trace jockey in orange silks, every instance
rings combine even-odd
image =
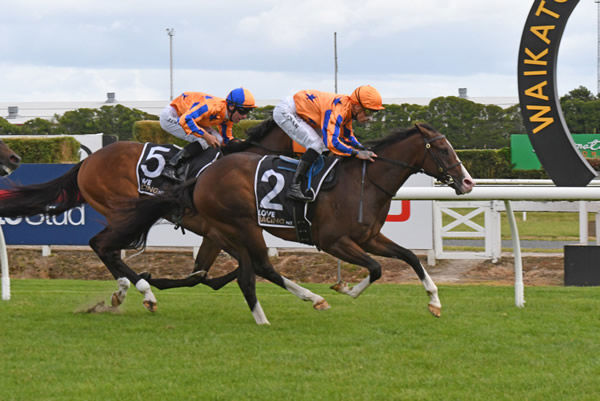
[[[173,100],[160,114],[160,125],[164,130],[177,137],[191,143],[187,145],[168,162],[163,171],[164,176],[177,180],[176,171],[179,164],[196,156],[209,147],[218,147],[222,145],[226,145],[233,140],[232,126],[247,117],[251,109],[256,107],[254,97],[246,88],[236,88],[229,93],[225,99],[216,97],[200,92],[185,92]]]
[[[370,85],[359,86],[350,96],[323,92],[314,90],[303,90],[283,100],[274,108],[273,117],[276,123],[294,140],[307,149],[300,160],[287,196],[293,199],[304,201],[313,200],[302,192],[300,183],[319,154],[327,150],[342,156],[354,156],[360,159],[372,161],[378,156],[373,152],[365,149],[353,134],[352,120],[356,119],[360,123],[368,122],[371,112],[384,109],[381,96],[377,90]]]

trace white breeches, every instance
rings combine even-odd
[[[273,110],[273,117],[278,126],[283,129],[285,133],[298,143],[308,149],[313,149],[320,154],[328,149],[323,142],[322,136],[318,133],[305,121],[296,113],[296,106],[292,96],[282,100]]]
[[[182,139],[188,142],[199,142],[204,150],[208,149],[209,146],[205,140],[192,134],[188,135],[179,123],[179,117],[175,109],[169,105],[164,108],[161,112],[159,118],[160,125],[162,129],[178,138]],[[210,128],[206,130],[213,134],[222,144],[222,137],[215,129]]]

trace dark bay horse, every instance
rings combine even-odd
[[[9,175],[18,168],[21,162],[21,157],[14,152],[5,142],[0,139],[0,176],[4,176]]]
[[[87,203],[104,216],[110,226],[115,214],[115,207],[126,201],[139,198],[137,179],[136,166],[144,145],[136,142],[116,142],[97,151],[75,166],[64,175],[46,183],[24,186],[16,186],[0,194],[0,217],[24,217],[44,213],[50,215],[58,215],[71,208]],[[227,154],[242,151],[252,152],[262,155],[270,153],[293,155],[292,140],[271,120],[266,120],[261,124],[249,130],[247,140],[229,145],[222,150]],[[140,278],[124,264],[119,252],[98,254],[102,260],[119,282],[119,290],[113,294],[112,300],[113,306],[118,306],[123,300],[131,280],[135,285]],[[8,153],[5,145],[0,142],[0,164],[7,167],[0,168],[0,176],[16,168],[20,159],[16,155]],[[148,285],[142,283],[136,287],[144,294],[144,305],[151,311],[156,310],[156,301]],[[209,241],[203,241],[199,254],[203,261],[206,254],[215,252],[213,244]],[[90,239],[90,246],[98,253],[96,244],[98,235]],[[127,270],[126,275],[121,269]]]
[[[437,288],[413,252],[396,244],[380,233],[389,210],[392,198],[409,176],[417,172],[423,172],[453,187],[457,194],[469,193],[475,184],[446,138],[430,126],[423,124],[393,134],[369,145],[379,156],[374,163],[366,162],[366,176],[362,181],[363,161],[353,158],[344,158],[338,172],[338,185],[320,195],[315,202],[314,216],[311,228],[314,244],[320,249],[347,262],[368,268],[369,276],[351,289],[340,285],[337,290],[356,298],[381,275],[381,265],[367,253],[403,260],[415,270],[429,296],[428,309],[437,317],[442,313]],[[209,279],[203,274],[193,274],[183,280],[149,279],[150,284],[162,289],[203,283],[217,288],[236,278],[255,319],[258,324],[269,323],[256,297],[255,288],[255,273],[267,279],[305,300],[310,300],[318,310],[328,307],[323,298],[303,288],[278,274],[270,263],[262,233],[263,227],[258,226],[254,185],[254,176],[260,156],[247,153],[238,153],[219,160],[198,178],[193,188],[193,210],[188,209],[183,221],[183,226],[200,235],[216,250],[223,249],[239,261],[239,268],[221,278]],[[114,252],[143,237],[158,218],[169,215],[179,209],[186,187],[181,186],[172,192],[135,202],[134,206],[126,208],[108,229],[97,237],[95,248],[99,255]],[[270,233],[287,240],[297,241],[294,229],[264,227]],[[362,221],[358,220],[359,206],[363,204]],[[207,254],[209,266],[215,258]],[[217,279],[218,284],[210,282]]]

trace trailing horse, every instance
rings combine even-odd
[[[381,276],[381,265],[367,253],[403,260],[413,268],[429,296],[428,309],[437,317],[442,313],[437,288],[413,252],[394,243],[380,232],[389,210],[392,198],[409,176],[417,172],[423,172],[453,187],[457,194],[469,193],[475,184],[444,135],[427,125],[419,124],[410,129],[398,131],[383,139],[368,144],[379,156],[373,164],[353,158],[343,158],[337,174],[338,185],[329,190],[321,193],[314,203],[314,214],[310,231],[313,242],[318,248],[347,262],[368,268],[369,276],[351,289],[341,284],[335,289],[356,298],[373,282]],[[258,324],[269,323],[256,297],[255,288],[255,273],[306,300],[310,300],[318,310],[329,307],[323,298],[303,288],[278,274],[270,263],[262,233],[263,228],[275,236],[292,241],[297,241],[295,230],[258,226],[254,179],[261,156],[247,153],[239,153],[221,159],[199,176],[193,187],[193,208],[188,209],[182,221],[183,227],[203,236],[213,252],[223,249],[240,262],[238,269],[220,278],[210,279],[205,275],[216,254],[205,253],[207,269],[200,269],[201,261],[193,275],[181,280],[155,279],[149,278],[149,283],[161,289],[204,283],[216,289],[236,278],[255,319]],[[158,218],[168,216],[180,210],[183,194],[189,189],[181,185],[173,191],[152,198],[142,199],[122,211],[107,230],[96,237],[95,248],[100,255],[114,252],[143,237]]]
[[[58,215],[71,208],[87,203],[106,218],[109,228],[114,218],[116,208],[124,203],[144,196],[139,194],[138,189],[136,166],[144,145],[136,142],[116,142],[93,153],[62,176],[46,183],[24,186],[16,186],[0,193],[0,217],[26,217],[42,213],[50,215]],[[156,300],[147,282],[141,278],[124,264],[118,251],[107,253],[98,251],[98,236],[107,232],[107,228],[90,240],[90,246],[97,253],[119,283],[119,289],[113,294],[112,301],[114,307],[122,303],[131,281],[144,295],[144,305],[151,311],[156,310]],[[248,131],[248,138],[223,149],[227,154],[238,151],[253,152],[259,154],[276,153],[293,154],[292,140],[271,120],[267,120],[260,125]],[[10,153],[5,144],[0,141],[0,164],[6,167],[0,168],[0,176],[16,168],[20,159],[14,152]],[[208,252],[214,252],[212,248],[208,249],[210,243],[202,244],[199,254],[204,255]]]
[[[21,157],[14,152],[5,142],[0,139],[0,176],[4,176],[9,175],[18,168],[21,162]]]

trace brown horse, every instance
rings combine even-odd
[[[98,150],[60,177],[47,183],[15,187],[0,194],[0,217],[22,217],[35,215],[41,213],[56,215],[86,202],[105,217],[110,227],[115,214],[115,207],[126,201],[139,198],[136,169],[136,165],[144,145],[140,143],[130,142],[117,142]],[[264,154],[271,153],[293,155],[292,140],[271,120],[267,120],[260,125],[248,131],[247,140],[231,144],[222,150],[227,154],[242,151]],[[112,297],[113,306],[119,305],[123,300],[131,281],[138,284],[139,276],[122,262],[120,252],[104,253],[98,254],[119,283],[119,289]],[[0,169],[0,174],[15,168],[19,159],[17,155],[6,153],[6,145],[0,143],[0,161],[5,167]],[[155,310],[156,304],[154,296],[147,285],[141,284],[136,287],[145,294],[144,304],[150,310]],[[208,241],[204,241],[199,254],[203,259],[205,254],[214,252],[212,244]],[[90,239],[90,246],[98,253],[96,244],[98,235]]]
[[[0,139],[0,176],[4,176],[9,175],[18,168],[21,162],[21,157],[14,152],[5,142]]]
[[[451,185],[458,194],[470,192],[474,184],[452,147],[445,137],[430,126],[423,124],[393,134],[369,145],[379,156],[373,164],[353,158],[344,158],[338,172],[338,185],[320,195],[314,203],[314,215],[311,228],[313,242],[320,249],[347,262],[365,267],[369,270],[369,276],[351,289],[339,284],[337,290],[356,298],[373,282],[381,276],[381,265],[366,253],[400,259],[408,263],[420,278],[429,296],[429,310],[436,316],[440,316],[441,308],[437,288],[413,252],[396,244],[380,233],[389,210],[392,197],[412,173],[423,172]],[[239,153],[219,160],[198,178],[193,189],[193,210],[188,210],[183,220],[183,226],[204,237],[203,241],[209,242],[212,251],[223,249],[239,261],[239,268],[221,278],[209,279],[197,268],[196,273],[183,280],[149,279],[149,283],[162,289],[203,283],[217,288],[236,278],[255,319],[258,324],[269,324],[255,294],[255,273],[267,279],[305,300],[310,300],[317,309],[328,308],[325,300],[278,274],[270,263],[262,233],[263,227],[258,227],[254,183],[255,173],[260,156],[247,153]],[[158,218],[178,212],[187,187],[181,186],[171,193],[135,202],[134,207],[126,208],[108,229],[96,238],[95,248],[99,255],[114,252],[143,237]],[[270,233],[287,240],[296,241],[296,230],[264,227]],[[215,254],[207,253],[204,266],[212,264]],[[366,174],[361,173],[366,165]],[[363,219],[356,219],[360,213]]]

